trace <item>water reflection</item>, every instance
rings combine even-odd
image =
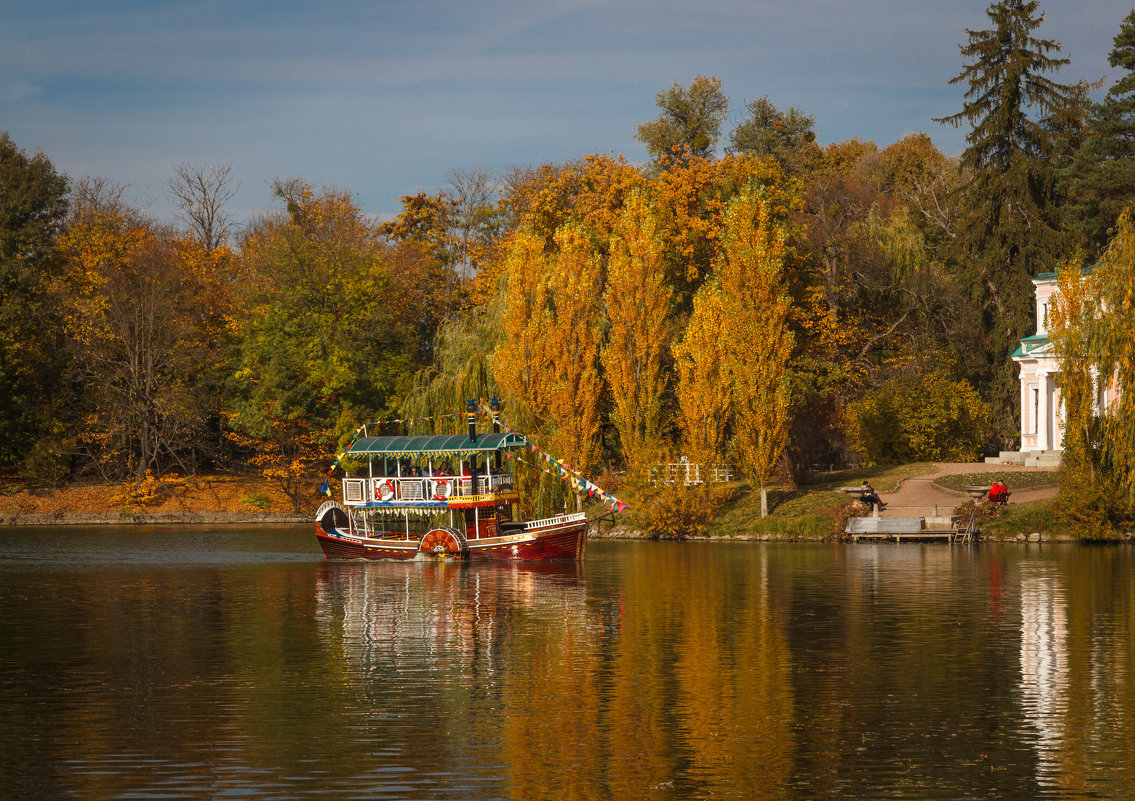
[[[1067,708],[1068,670],[1067,647],[1067,623],[1063,587],[1052,563],[1025,564],[1022,569],[1020,595],[1021,618],[1020,659],[1022,705],[1026,721],[1036,730],[1037,780],[1043,785],[1058,785],[1059,755],[1065,732],[1064,720]]]
[[[138,797],[537,799],[1122,798],[1135,781],[1135,651],[1135,559],[1125,550],[664,543],[595,543],[584,565],[335,564],[310,558],[306,528],[291,541],[267,536],[259,564],[251,535],[196,533],[180,554],[173,536],[124,531],[126,565],[103,561],[110,546],[99,539],[94,560],[82,560],[85,537],[52,532],[48,549],[36,549],[39,532],[0,541],[0,797],[112,799]]]

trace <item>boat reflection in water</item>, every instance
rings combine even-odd
[[[483,787],[486,797],[583,799],[692,796],[705,793],[758,798],[786,785],[794,741],[788,653],[781,624],[769,612],[767,568],[763,560],[721,589],[729,603],[704,588],[722,580],[710,551],[684,552],[652,550],[650,570],[627,583],[605,564],[588,572],[581,563],[325,563],[318,572],[317,613],[325,649],[342,651],[341,674],[327,679],[354,688],[369,709],[369,724],[377,739],[397,744],[390,763],[427,773],[443,764]]]

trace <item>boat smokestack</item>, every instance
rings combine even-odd
[[[467,414],[469,439],[470,443],[476,443],[477,439],[476,432],[476,408],[475,401],[471,399],[467,401]]]
[[[495,397],[491,399],[490,405],[490,409],[492,413],[493,427],[493,433],[500,433],[499,413],[501,409],[501,406],[498,398]]]

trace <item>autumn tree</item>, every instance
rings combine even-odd
[[[609,321],[608,339],[602,353],[602,362],[614,405],[611,417],[619,433],[624,460],[633,475],[644,476],[646,467],[659,461],[663,451],[661,437],[663,414],[663,398],[666,392],[667,376],[665,370],[670,339],[670,303],[672,291],[665,281],[656,215],[642,192],[636,192],[629,197],[612,239],[607,273],[606,304]]]
[[[46,435],[54,405],[52,399],[61,399],[57,386],[62,369],[57,308],[52,304],[51,281],[56,262],[56,242],[68,211],[68,181],[43,153],[30,154],[19,148],[5,132],[0,132],[0,387],[0,465],[17,462],[40,436]]]
[[[550,318],[547,286],[543,281],[546,265],[542,239],[527,229],[520,229],[509,238],[505,251],[503,300],[500,327],[503,335],[495,350],[492,364],[494,376],[510,402],[510,416],[515,426],[524,430],[535,431],[539,421],[547,419],[550,391],[547,364],[549,356],[545,340]]]
[[[1054,174],[1049,160],[1053,140],[1042,119],[1068,104],[1069,88],[1045,76],[1068,63],[1057,55],[1061,47],[1056,41],[1033,36],[1044,20],[1036,0],[999,0],[986,10],[993,27],[979,31],[967,30],[968,42],[959,48],[967,63],[951,83],[968,85],[962,110],[937,121],[957,126],[969,124],[962,164],[971,175],[965,191],[967,213],[958,226],[952,252],[965,290],[981,308],[980,324],[988,345],[972,357],[972,376],[983,386],[994,411],[996,427],[1006,440],[1016,432],[1018,391],[1014,365],[1005,357],[1031,326],[1033,302],[1029,279],[1038,272],[1051,271],[1066,246],[1054,191]]]
[[[278,480],[297,508],[317,474],[312,469],[322,454],[332,451],[341,433],[353,431],[360,421],[395,411],[421,362],[413,299],[402,294],[390,275],[382,239],[349,194],[329,189],[318,191],[301,181],[276,181],[274,191],[287,210],[262,219],[247,235],[242,249],[248,270],[241,300],[243,312],[233,324],[239,355],[229,391],[230,423],[244,445],[275,456],[263,466],[264,473]]]
[[[720,462],[724,454],[727,431],[731,421],[733,402],[733,388],[726,371],[725,336],[725,300],[720,286],[714,279],[704,284],[694,298],[689,322],[683,337],[673,348],[676,369],[678,420],[685,449],[693,462],[704,464]]]
[[[762,518],[768,515],[767,489],[785,445],[790,417],[790,386],[787,370],[795,339],[789,324],[792,303],[785,286],[786,233],[771,217],[769,205],[756,189],[748,190],[730,202],[725,218],[725,231],[718,270],[723,296],[723,316],[724,362],[734,398],[736,441],[742,467],[760,486]]]
[[[656,162],[667,157],[677,157],[682,160],[688,157],[711,158],[714,154],[723,124],[729,112],[729,98],[722,92],[720,78],[697,75],[687,89],[675,81],[669,89],[661,91],[656,95],[656,105],[663,111],[659,117],[638,127],[635,138],[644,143],[652,159]]]
[[[636,168],[623,158],[604,155],[589,155],[579,160],[563,164],[545,164],[535,168],[518,169],[506,177],[502,203],[506,224],[510,230],[525,228],[542,239],[545,250],[550,253],[554,248],[554,238],[560,226],[570,221],[585,225],[592,233],[603,256],[611,233],[621,216],[625,200],[632,191],[645,185],[646,181]]]
[[[553,446],[555,453],[570,464],[575,471],[586,474],[599,462],[600,401],[603,385],[599,357],[602,331],[600,266],[586,230],[577,225],[567,224],[556,233],[556,251],[542,280],[548,299],[544,351],[547,369],[551,375],[548,397],[548,413],[554,425]]]
[[[1100,461],[1099,443],[1101,436],[1099,415],[1103,410],[1097,408],[1097,359],[1090,346],[1088,331],[1098,310],[1091,278],[1080,266],[1081,258],[1073,257],[1061,266],[1058,272],[1058,291],[1049,310],[1048,329],[1054,353],[1059,360],[1061,397],[1064,413],[1061,491],[1063,501],[1059,509],[1060,517],[1079,527],[1097,530],[1107,527],[1114,512],[1114,487]],[[1111,381],[1107,375],[1098,377],[1098,381],[1105,386]]]
[[[80,185],[73,216],[60,242],[68,307],[64,319],[76,368],[76,378],[81,384],[82,439],[106,476],[132,477],[137,484],[151,471],[158,476],[172,467],[192,471],[191,456],[211,406],[197,389],[211,360],[210,344],[202,326],[203,286],[189,266],[192,245],[121,201],[119,189],[95,183]]]

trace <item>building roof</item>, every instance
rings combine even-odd
[[[1051,349],[1051,342],[1050,337],[1046,334],[1037,334],[1020,340],[1020,344],[1011,354],[1011,358],[1015,359],[1024,358],[1029,358],[1048,353]]]
[[[486,433],[477,435],[476,442],[471,442],[467,434],[419,436],[376,436],[359,438],[346,451],[347,456],[447,456],[456,456],[516,449],[526,445],[524,438],[514,433]]]

